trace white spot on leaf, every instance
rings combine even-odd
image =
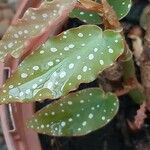
[[[88,117],[90,118],[88,119],[92,119],[93,118],[93,114],[91,112]]]
[[[36,71],[39,70],[39,66],[34,66],[33,69],[34,70]]]
[[[64,71],[62,72],[61,72],[59,76],[61,77],[59,78],[64,78],[66,76],[66,72]]]
[[[69,65],[69,69],[70,69],[74,68],[74,64],[72,63],[70,64]]]
[[[72,105],[72,102],[70,101],[68,101],[68,105]]]
[[[85,121],[81,124],[84,126],[86,126],[87,122]]]
[[[49,66],[53,66],[53,62],[51,61],[49,62],[48,63]]]
[[[102,60],[99,61],[101,65],[104,65],[104,61]]]
[[[56,52],[57,50],[57,48],[51,48],[51,52]]]
[[[83,77],[80,75],[78,75],[77,78],[79,80]]]
[[[82,70],[84,71],[82,72],[86,72],[88,68],[87,66],[84,66]]]
[[[22,73],[21,76],[23,78],[27,78],[28,75],[26,73]]]
[[[92,54],[89,55],[89,60],[90,60],[94,59],[94,55]]]
[[[61,126],[63,127],[67,124],[65,122],[61,122]]]
[[[83,37],[83,34],[82,33],[78,33],[79,38],[80,37]]]

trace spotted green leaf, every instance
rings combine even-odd
[[[85,23],[90,24],[100,24],[102,21],[101,17],[95,12],[92,12],[84,10],[84,11],[77,8],[76,8],[70,13],[70,17],[73,18],[77,18]]]
[[[23,62],[19,67],[15,74],[13,74],[11,78],[7,80],[1,92],[0,97],[1,103],[14,102],[27,102],[46,99],[46,98],[50,98],[54,99],[62,96],[73,90],[77,89],[80,83],[87,83],[93,81],[97,76],[101,72],[106,68],[112,65],[116,60],[122,53],[124,49],[123,44],[122,36],[118,32],[107,30],[103,32],[98,26],[94,25],[84,25],[77,28],[74,28],[64,32],[57,36],[50,39],[38,49],[35,53],[27,58]]]
[[[37,48],[42,42],[46,40],[50,33],[53,34],[53,33],[61,22],[63,22],[63,19],[67,17],[69,12],[74,8],[74,3],[75,5],[76,0],[54,0],[51,2],[44,1],[39,8],[29,8],[25,13],[22,19],[18,20],[16,23],[11,25],[6,33],[0,42],[0,61],[4,61],[5,57],[7,54],[11,54],[14,58],[18,58],[28,51],[30,51],[33,49]]]
[[[102,23],[102,20],[98,13],[93,12],[89,11],[84,11],[77,8],[76,8],[70,13],[70,17],[73,18],[77,18],[86,23],[91,24],[98,24]],[[126,16],[129,11],[131,7],[131,0],[108,0],[109,4],[113,7],[116,12],[117,15],[119,19],[121,19]]]
[[[56,136],[79,136],[87,134],[104,126],[112,120],[112,119],[116,114],[118,110],[119,104],[118,100],[116,96],[110,93],[105,94],[103,91],[97,88],[93,89],[87,89],[74,93],[70,94],[62,99],[47,106],[41,110],[37,113],[35,115],[28,123],[28,127],[29,127],[35,130],[40,133]]]

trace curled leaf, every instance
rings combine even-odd
[[[112,65],[116,60],[123,52],[124,48],[122,37],[118,32],[107,30],[103,32],[98,26],[92,25],[85,25],[77,28],[70,29],[51,39],[44,44],[35,53],[24,60],[18,69],[6,83],[3,87],[2,91],[0,95],[0,99],[1,103],[16,102],[27,102],[46,99],[47,98],[51,98],[53,99],[58,98],[68,93],[73,90],[77,89],[80,83],[87,83],[92,81],[96,79],[97,75],[105,69]]]
[[[36,48],[47,39],[51,32],[52,35],[58,27],[58,25],[65,20],[68,15],[68,14],[74,7],[76,0],[54,0],[51,2],[44,1],[39,8],[31,8],[26,11],[22,19],[18,20],[16,23],[11,25],[6,33],[0,42],[0,61],[4,61],[6,55],[11,54],[14,58],[18,58],[25,54],[27,52],[32,50]]]
[[[37,113],[35,115],[28,123],[28,127],[29,127],[35,130],[40,133],[46,134],[54,136],[79,136],[87,134],[104,126],[109,122],[112,120],[112,119],[116,114],[118,110],[119,104],[118,100],[116,96],[110,93],[105,94],[103,91],[97,88],[92,88],[94,89],[87,89],[74,93],[70,94],[62,99],[51,104],[47,106],[41,110]]]

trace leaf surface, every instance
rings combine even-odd
[[[116,96],[110,93],[105,94],[103,91],[97,88],[86,89],[75,93],[72,93],[58,101],[55,102],[47,106],[41,110],[37,113],[35,115],[28,123],[28,127],[29,127],[35,130],[40,133],[46,134],[54,136],[78,136],[85,135],[104,126],[112,120],[112,119],[116,114],[118,110],[119,104],[118,100]]]
[[[37,51],[22,62],[17,71],[13,74],[11,78],[7,80],[5,85],[3,87],[0,97],[1,103],[14,102],[23,102],[38,101],[49,98],[55,99],[67,94],[71,91],[76,90],[81,83],[88,83],[96,79],[97,75],[107,68],[111,66],[122,53],[124,48],[122,37],[118,32],[107,30],[103,32],[98,26],[92,25],[84,25],[77,28],[71,29],[62,33],[56,37],[52,38],[40,47]]]
[[[76,8],[70,13],[70,17],[73,18],[77,18],[84,22],[88,24],[101,24],[102,22],[102,20],[98,13],[94,12],[81,10],[77,8]],[[117,15],[119,19],[121,19],[126,16],[129,11],[131,7],[131,0],[108,0],[109,4],[113,7],[116,12]]]

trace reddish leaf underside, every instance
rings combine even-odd
[[[54,34],[57,29],[68,16],[69,12],[73,9],[76,2],[76,0],[54,0],[51,2],[44,1],[39,8],[29,8],[25,13],[22,19],[18,20],[16,23],[11,25],[6,33],[0,42],[0,61],[4,62],[6,56],[9,54],[15,58],[18,58],[25,54],[26,52],[31,51],[35,49],[39,46],[50,36]]]

